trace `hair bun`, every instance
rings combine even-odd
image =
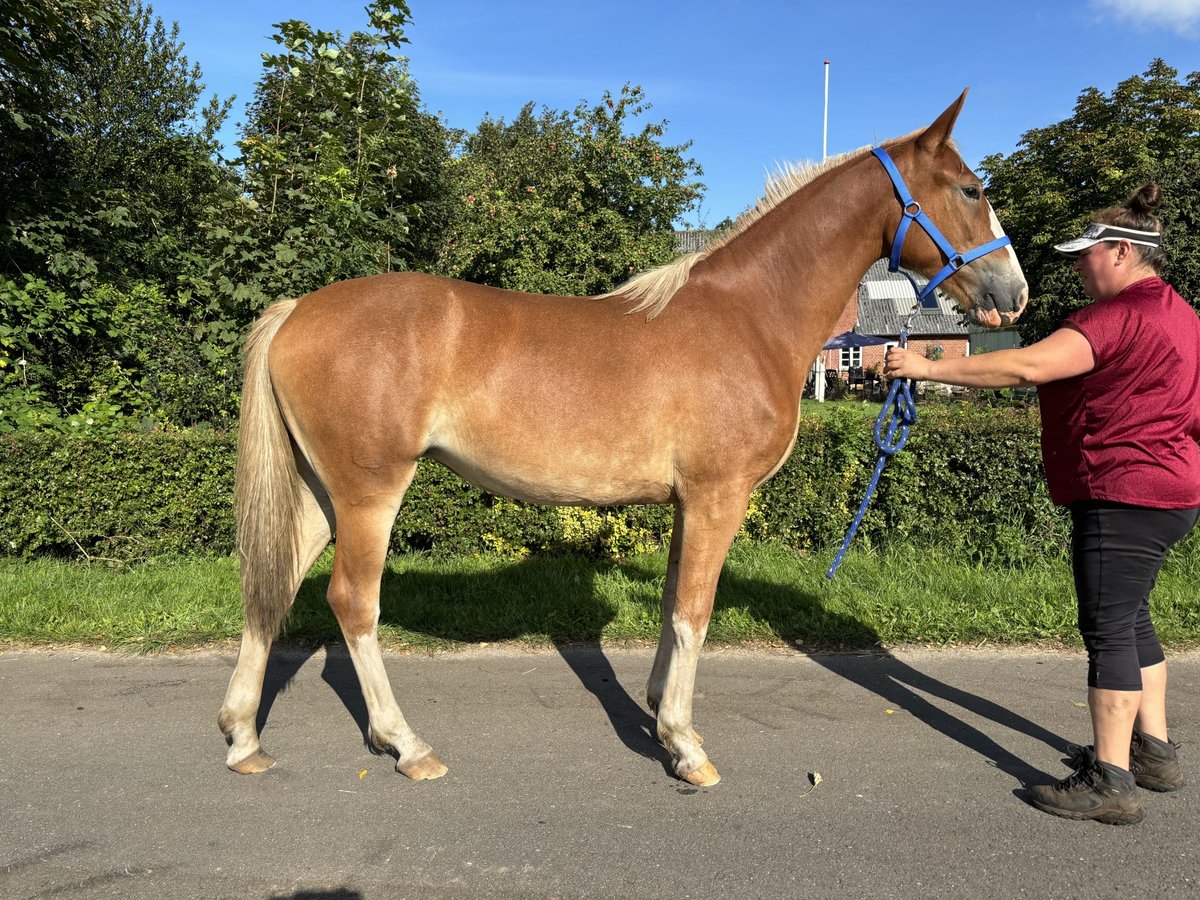
[[[1152,181],[1139,188],[1127,201],[1126,207],[1136,214],[1147,215],[1152,215],[1162,202],[1161,190],[1158,184]]]

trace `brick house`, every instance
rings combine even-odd
[[[821,351],[826,370],[841,373],[843,378],[856,369],[870,371],[882,364],[887,347],[898,343],[901,329],[916,300],[912,287],[903,274],[887,272],[887,259],[881,259],[871,266],[850,298],[830,337],[849,331],[886,338],[888,343],[871,346]],[[908,346],[919,353],[940,352],[943,358],[960,358],[970,353],[970,335],[952,301],[939,290],[935,294],[937,309],[922,309],[913,317]],[[917,283],[923,286],[927,280],[917,276]]]

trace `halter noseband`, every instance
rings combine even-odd
[[[881,163],[889,176],[903,207],[902,217],[893,240],[888,268],[890,272],[900,272],[908,278],[913,287],[921,307],[936,308],[935,289],[947,278],[976,259],[1011,243],[1009,236],[1002,236],[977,247],[963,254],[959,254],[926,214],[912,195],[890,156],[883,148],[875,148],[871,151]],[[903,244],[909,228],[914,221],[923,229],[949,261],[921,290],[909,273],[900,269],[900,257]]]

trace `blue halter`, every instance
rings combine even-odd
[[[890,156],[883,148],[875,148],[871,151],[881,163],[889,176],[903,208],[903,214],[893,240],[888,268],[890,272],[901,272],[911,283],[921,306],[928,308],[936,308],[935,289],[945,280],[964,266],[985,255],[1012,243],[1007,235],[990,241],[963,254],[959,254],[926,214],[912,195]],[[900,258],[903,245],[909,229],[914,220],[934,242],[949,262],[921,290],[909,273],[900,269]]]
[[[918,297],[912,313],[921,308],[937,308],[935,290],[945,279],[976,259],[1011,243],[1007,235],[995,239],[963,254],[959,254],[914,199],[889,154],[880,147],[872,150],[888,174],[903,207],[902,217],[893,240],[888,271],[902,273],[909,281]],[[905,446],[911,425],[916,422],[917,413],[909,379],[895,379],[874,427],[873,436],[879,455],[863,500],[826,575],[829,580],[834,577],[866,512],[887,460]],[[900,268],[900,255],[909,228],[914,221],[921,226],[948,259],[947,264],[921,289],[910,274]],[[900,347],[906,347],[913,315],[910,314],[900,334]]]

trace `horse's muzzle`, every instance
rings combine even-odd
[[[1028,286],[1024,279],[1004,278],[983,286],[971,309],[967,311],[968,318],[981,326],[994,328],[1010,325],[1016,322],[1027,304],[1029,293]]]

